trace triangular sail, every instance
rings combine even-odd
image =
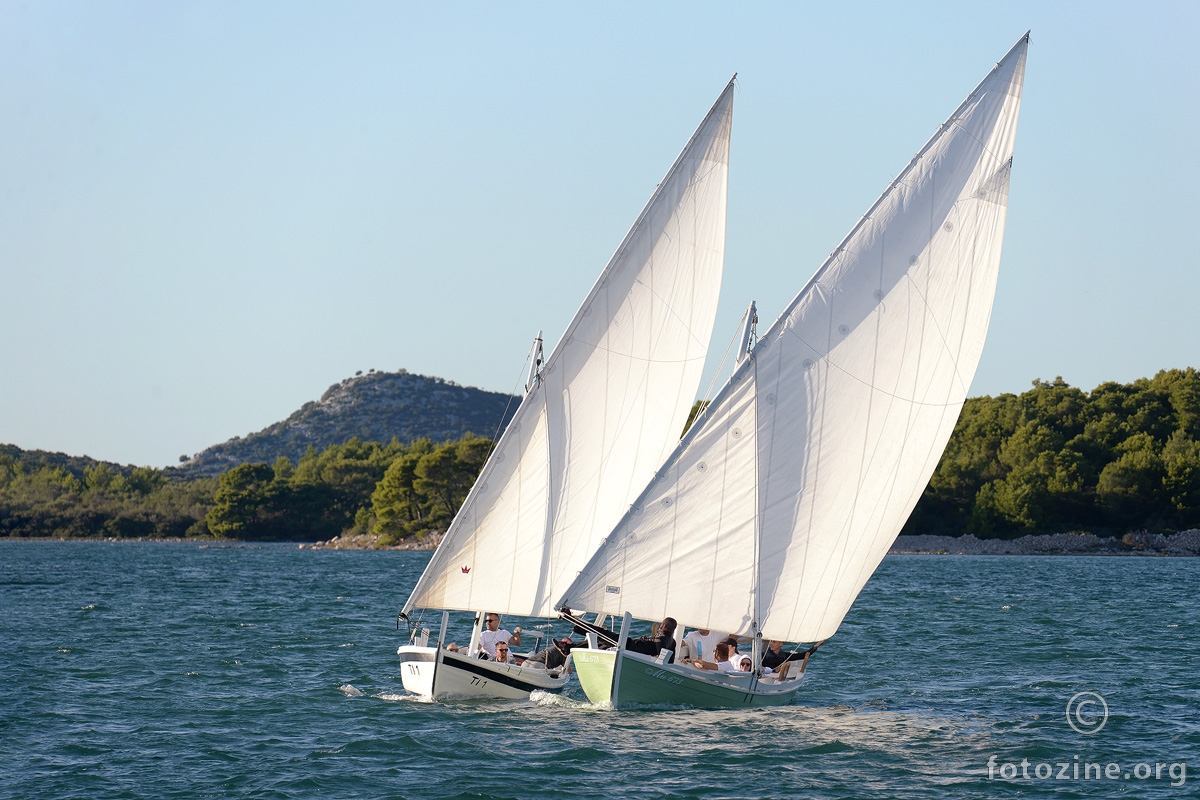
[[[405,606],[490,611],[533,616],[553,616],[553,604],[677,442],[699,385],[717,308],[724,256],[729,149],[734,83],[730,82],[692,137],[609,262],[524,399]]]
[[[981,354],[994,296],[1006,210],[1008,180],[1028,42],[1028,33],[938,130],[770,328],[564,596],[561,605],[656,619],[669,614],[689,625],[792,641],[821,640],[833,633],[907,519],[936,466],[956,422]]]

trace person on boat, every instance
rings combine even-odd
[[[748,655],[741,655],[740,658],[735,658],[734,660],[741,672],[753,672],[753,663],[752,658]],[[763,668],[762,675],[770,674],[774,671],[769,668]]]
[[[716,644],[728,637],[722,634],[706,629],[698,629],[687,633],[684,637],[684,642],[688,647],[690,658],[694,660],[704,660],[713,658]]]
[[[518,662],[523,666],[535,668],[544,668],[548,670],[560,669],[566,662],[575,643],[567,636],[560,640],[551,639],[551,644],[546,648]]]
[[[739,644],[739,638],[731,634],[723,641],[729,646],[730,654],[730,660],[735,663],[739,663],[741,655],[738,648]]]
[[[490,660],[501,663],[516,664],[520,663],[510,652],[508,644],[499,641],[494,647],[494,653]]]
[[[715,662],[692,658],[685,659],[683,663],[687,663],[700,669],[717,671],[727,673],[733,673],[740,672],[740,665],[734,664],[730,659],[730,649],[728,644],[722,640],[715,645],[714,652]]]
[[[763,654],[762,662],[764,667],[774,670],[779,668],[783,664],[789,661],[801,661],[815,653],[824,642],[824,639],[803,652],[782,652],[782,646],[783,642],[779,640],[769,640],[767,652]]]
[[[508,645],[521,646],[521,627],[516,627],[512,633],[500,627],[500,615],[489,612],[485,617],[485,629],[480,633],[479,642],[479,647],[490,659],[495,657],[497,644],[502,642]]]
[[[672,651],[671,659],[668,663],[674,660],[674,652],[676,648],[676,641],[673,634],[677,628],[677,621],[671,617],[666,617],[659,623],[657,634],[626,640],[626,650],[653,656],[657,656],[664,650]]]

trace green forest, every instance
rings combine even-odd
[[[1009,538],[1031,533],[1083,531],[1117,536],[1134,529],[1166,531],[1200,527],[1200,373],[1189,367],[1124,384],[1104,383],[1087,393],[1060,380],[1035,382],[1026,393],[969,398],[939,465],[903,532]],[[318,451],[311,448],[295,462],[283,456],[270,463],[245,463],[214,477],[189,478],[153,468],[131,468],[0,445],[0,537],[206,537],[267,541],[320,541],[345,533],[375,533],[385,545],[445,530],[485,461],[493,442],[468,434],[454,442],[434,443],[428,439],[384,444],[354,438]]]

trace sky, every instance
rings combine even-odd
[[[704,387],[727,376],[715,366],[750,299],[757,301],[764,330],[921,145],[1027,29],[1032,30],[1000,278],[988,341],[970,394],[1018,393],[1056,375],[1088,391],[1104,381],[1128,382],[1164,369],[1198,365],[1200,178],[1200,3],[645,3],[0,2],[0,443],[155,467],[274,423],[360,369],[407,370],[496,391],[518,391],[531,338],[541,329],[555,342],[661,178],[732,74],[739,73],[733,123],[725,277]]]

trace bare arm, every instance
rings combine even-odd
[[[718,669],[717,665],[713,662],[709,662],[698,659],[683,659],[682,663],[688,664],[699,669],[710,670],[714,671]]]

